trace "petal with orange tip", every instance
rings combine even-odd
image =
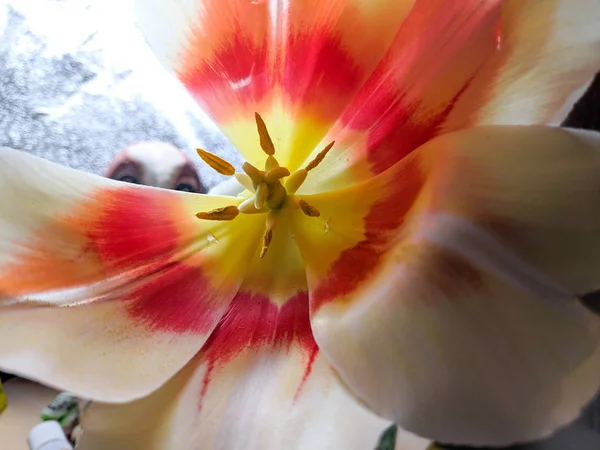
[[[374,265],[355,265],[360,281],[345,289],[338,261],[324,274],[307,266],[312,311],[311,322],[317,343],[351,391],[377,413],[399,424],[403,429],[443,442],[471,445],[501,446],[545,437],[575,418],[600,387],[600,332],[597,319],[578,300],[579,295],[600,287],[600,208],[596,200],[600,194],[600,134],[554,128],[506,126],[477,128],[438,137],[413,153],[425,182],[415,202],[391,239],[380,248],[383,254]]]
[[[298,169],[337,119],[379,63],[413,4],[413,0],[335,0],[324,2],[300,0],[286,2],[255,0],[195,0],[184,2],[176,0],[137,1],[137,12],[142,30],[158,56],[179,78],[206,112],[212,117],[249,162],[255,165],[261,164],[264,158],[257,137],[253,114],[258,111],[267,123],[279,162],[292,171]]]
[[[126,401],[148,394],[176,373],[201,347],[219,321],[243,279],[245,268],[237,259],[222,258],[233,250],[242,258],[255,250],[244,238],[247,227],[201,221],[194,216],[196,212],[240,202],[232,197],[211,197],[125,184],[72,170],[12,149],[0,148],[0,249],[0,368],[90,398],[108,401]]]

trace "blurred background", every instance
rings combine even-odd
[[[231,145],[209,120],[174,78],[158,62],[135,27],[129,0],[0,0],[0,145],[21,149],[61,164],[100,175],[106,175],[112,160],[119,152],[141,142],[160,141],[181,150],[189,158],[185,161],[197,169],[201,184],[208,189],[221,180],[215,173],[202,164],[195,151],[198,146],[214,152],[239,165],[240,159]],[[600,400],[596,399],[579,421],[549,440],[511,449],[562,450],[600,450]],[[568,126],[600,130],[600,78],[598,75],[590,88],[565,121]],[[49,401],[55,394],[32,387],[34,397],[19,397],[16,387],[11,388],[8,383],[6,388],[12,408],[7,409],[0,421],[0,428],[19,426],[10,421],[19,411],[19,402],[25,408],[38,408],[35,395]],[[144,182],[128,172],[119,172],[113,167],[117,177],[129,182]],[[190,184],[176,181],[171,188],[182,188]],[[591,305],[598,302],[593,294],[585,300]],[[39,421],[38,411],[30,424],[29,428]]]
[[[157,140],[172,144],[186,152],[198,167],[202,180],[210,187],[218,181],[218,175],[201,164],[194,148],[202,147],[238,161],[232,147],[174,78],[159,63],[134,25],[131,0],[0,0],[0,145],[21,149],[71,167],[103,175],[114,155],[123,148],[142,141]]]

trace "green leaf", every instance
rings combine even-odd
[[[375,450],[394,450],[395,446],[397,431],[397,425],[392,425],[385,430],[381,435]]]

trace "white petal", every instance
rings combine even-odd
[[[354,290],[322,304],[315,297],[312,324],[318,344],[355,395],[378,413],[397,422],[404,429],[441,442],[497,446],[544,437],[575,419],[600,386],[600,333],[598,319],[577,300],[579,295],[600,286],[600,134],[544,127],[485,127],[439,137],[416,152],[426,183],[391,246],[385,249],[386,256],[354,285]],[[318,295],[321,279],[309,279],[312,296]],[[323,280],[336,279],[335,268]]]
[[[126,401],[146,395],[164,383],[196,354],[220,319],[239,285],[210,282],[197,255],[189,256],[190,247],[198,252],[208,245],[200,232],[203,225],[194,216],[194,212],[222,206],[231,200],[142,187],[113,181],[66,168],[15,150],[0,148],[0,322],[0,368],[86,397],[108,401]],[[221,236],[222,243],[229,238]]]

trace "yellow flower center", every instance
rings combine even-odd
[[[242,167],[244,173],[236,173],[233,165],[216,155],[201,149],[197,150],[199,155],[206,163],[220,174],[228,176],[234,176],[240,184],[253,195],[238,206],[233,205],[195,214],[200,219],[226,221],[235,219],[239,214],[266,214],[266,224],[260,256],[262,259],[268,250],[278,218],[283,210],[294,210],[301,209],[303,213],[310,217],[318,217],[321,213],[314,207],[309,204],[296,193],[307,177],[309,171],[316,168],[333,146],[334,142],[329,143],[306,167],[291,174],[287,168],[280,166],[275,156],[275,148],[264,121],[259,114],[255,112],[255,116],[261,147],[267,156],[263,171],[245,161]]]

